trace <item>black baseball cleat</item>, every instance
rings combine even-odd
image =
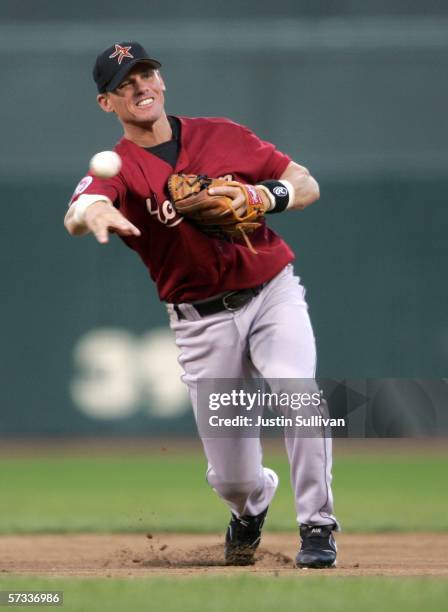
[[[296,567],[301,568],[326,568],[335,567],[336,563],[337,547],[332,533],[335,528],[335,524],[325,525],[317,525],[315,526],[303,524],[300,527],[301,547],[296,557]]]
[[[225,561],[226,565],[235,565],[239,566],[250,565],[254,564],[254,554],[260,542],[262,529],[268,511],[267,507],[265,511],[256,516],[246,516],[238,517],[232,513],[232,516],[225,537]]]

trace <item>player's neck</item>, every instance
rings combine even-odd
[[[124,124],[123,126],[125,139],[126,138],[141,147],[152,147],[172,139],[172,130],[165,112],[157,121],[151,124],[138,125],[134,124]]]

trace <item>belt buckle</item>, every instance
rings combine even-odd
[[[229,306],[226,299],[238,293],[238,291],[233,291],[228,293],[222,297],[222,302],[226,310],[231,312],[235,311],[239,309],[239,307],[233,307]]]

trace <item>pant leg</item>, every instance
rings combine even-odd
[[[288,267],[273,280],[258,297],[260,304],[252,304],[259,309],[253,320],[249,341],[251,360],[264,379],[277,381],[277,392],[290,391],[287,379],[315,379],[316,353],[314,336],[305,299],[305,292],[298,278],[293,275],[292,265]],[[330,437],[304,437],[298,431],[296,437],[285,437],[285,444],[289,458],[298,522],[315,525],[337,523],[333,513],[333,498],[331,486],[332,476],[332,442]],[[291,436],[291,429],[287,434]]]
[[[170,317],[170,324],[176,335],[176,343],[180,350],[179,362],[184,371],[182,378],[188,388],[195,416],[197,419],[197,382],[201,379],[226,378],[250,378],[253,374],[253,366],[248,358],[247,329],[240,329],[235,323],[235,314],[226,311],[202,318],[190,307],[182,305],[182,311],[190,318],[179,320],[176,313],[169,309]],[[260,514],[270,504],[278,483],[275,473],[262,465],[262,451],[259,438],[241,438],[206,437],[201,439],[208,462],[207,481],[237,516],[249,515],[254,516]]]

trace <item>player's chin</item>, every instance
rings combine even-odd
[[[135,107],[132,112],[133,118],[137,121],[142,122],[155,121],[159,118],[161,114],[161,110],[160,105],[154,102],[150,107]]]

